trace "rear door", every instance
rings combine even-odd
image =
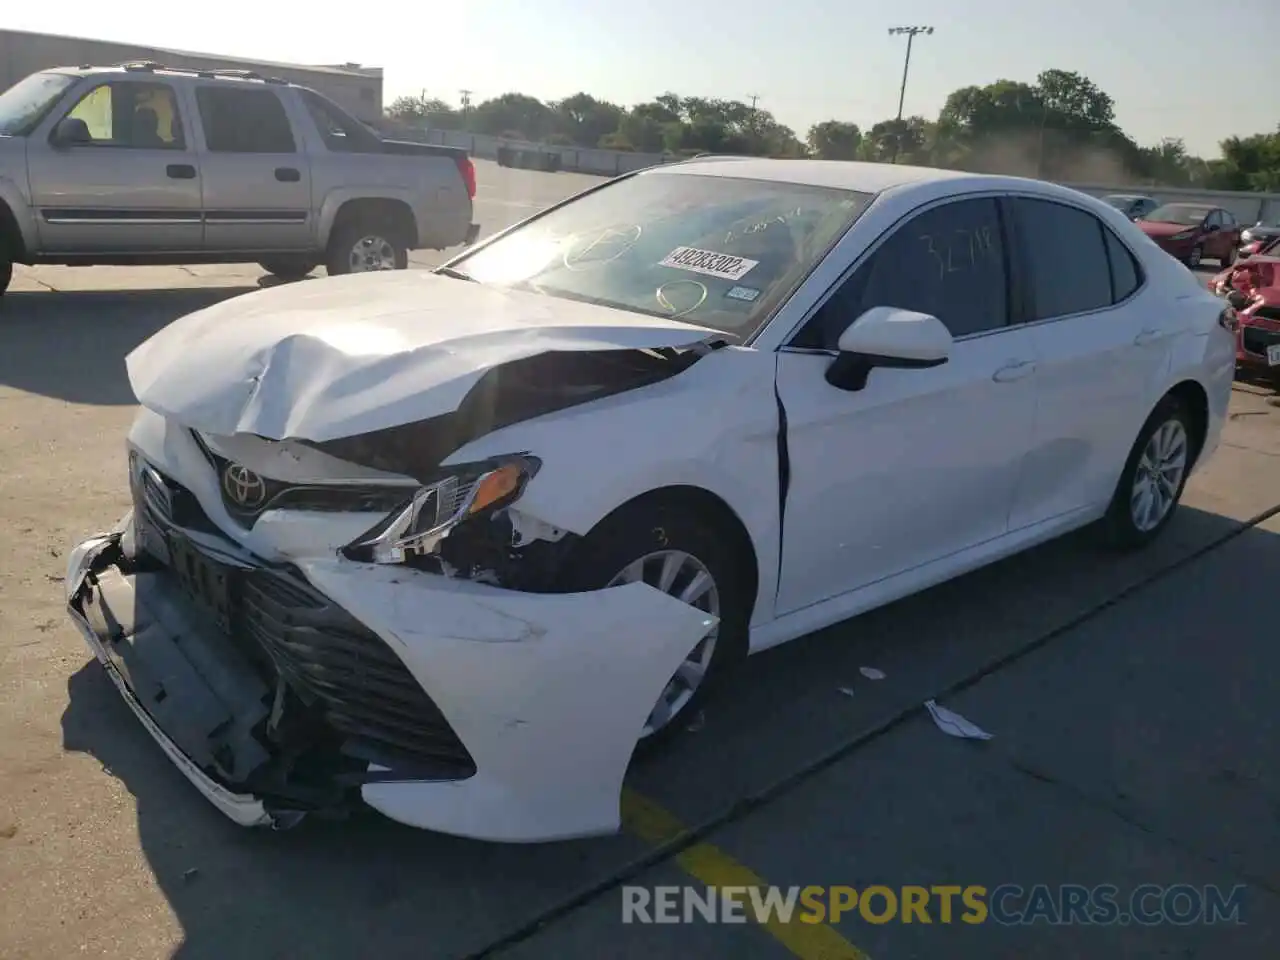
[[[195,93],[203,145],[202,167],[206,249],[213,251],[253,252],[306,251],[313,247],[314,226],[311,215],[311,176],[300,138],[296,138],[278,90],[271,85],[248,82],[197,83]]]
[[[200,165],[175,87],[162,77],[139,78],[116,75],[83,89],[66,110],[56,110],[29,142],[29,176],[42,250],[56,253],[108,253],[199,252],[202,242]],[[70,145],[53,145],[52,129],[65,118],[80,127],[83,140]]]
[[[1138,261],[1114,232],[1090,212],[1068,204],[1041,199],[1013,198],[1008,202],[1019,237],[1020,278],[1026,289],[1027,330],[1034,336],[1037,350],[1039,403],[1034,436],[1024,467],[1010,522],[1013,531],[1109,500],[1129,451],[1164,382],[1174,331],[1157,292],[1147,286]]]

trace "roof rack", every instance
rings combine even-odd
[[[150,60],[124,61],[118,65],[128,72],[144,72],[153,73],[159,71],[187,74],[205,78],[216,78],[223,77],[262,81],[268,83],[287,85],[289,81],[277,77],[261,75],[254,70],[226,68],[205,69],[179,66],[172,66]]]

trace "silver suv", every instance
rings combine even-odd
[[[330,274],[406,267],[409,249],[442,249],[474,241],[480,228],[471,221],[476,173],[466,150],[386,140],[323,96],[304,87],[242,71],[196,71],[143,62],[113,67],[57,68],[33,74],[0,94],[0,294],[7,286],[14,263],[103,264],[254,262],[282,278],[298,277],[323,264]]]

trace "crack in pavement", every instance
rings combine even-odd
[[[717,831],[780,798],[832,766],[926,712],[922,703],[904,707],[769,785],[746,796],[677,837],[639,857],[543,911],[514,930],[465,955],[463,960],[481,960],[517,945],[556,922],[582,909],[652,868],[669,861]],[[942,700],[973,687],[995,673],[1018,662],[1112,608],[1140,593],[1143,589],[1179,571],[1280,514],[1280,503],[1245,521],[1202,546],[1156,570],[1117,593],[956,680],[925,699]]]
[[[1228,859],[1219,858],[1164,832],[1138,817],[1141,810],[1136,807],[1131,811],[1103,796],[1091,792],[1070,781],[1035,767],[1011,754],[1006,754],[1005,759],[1012,768],[1024,776],[1063,792],[1079,805],[1114,816],[1122,822],[1192,858],[1214,866],[1226,868],[1246,882],[1280,898],[1280,889],[1271,879],[1259,877]]]

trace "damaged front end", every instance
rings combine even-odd
[[[508,424],[667,379],[705,354],[702,347],[551,354],[511,361],[479,378],[456,410],[416,422],[320,441],[206,433],[143,408],[130,435],[131,514],[117,529],[79,545],[68,562],[69,612],[128,704],[177,766],[221,811],[243,825],[290,827],[309,814],[340,818],[362,803],[406,824],[483,839],[529,843],[615,831],[622,779],[648,712],[678,665],[715,625],[715,619],[642,583],[575,595],[558,589],[559,572],[577,537],[519,512],[520,497],[542,468],[538,456],[524,451],[464,464],[442,464],[466,443]]]

